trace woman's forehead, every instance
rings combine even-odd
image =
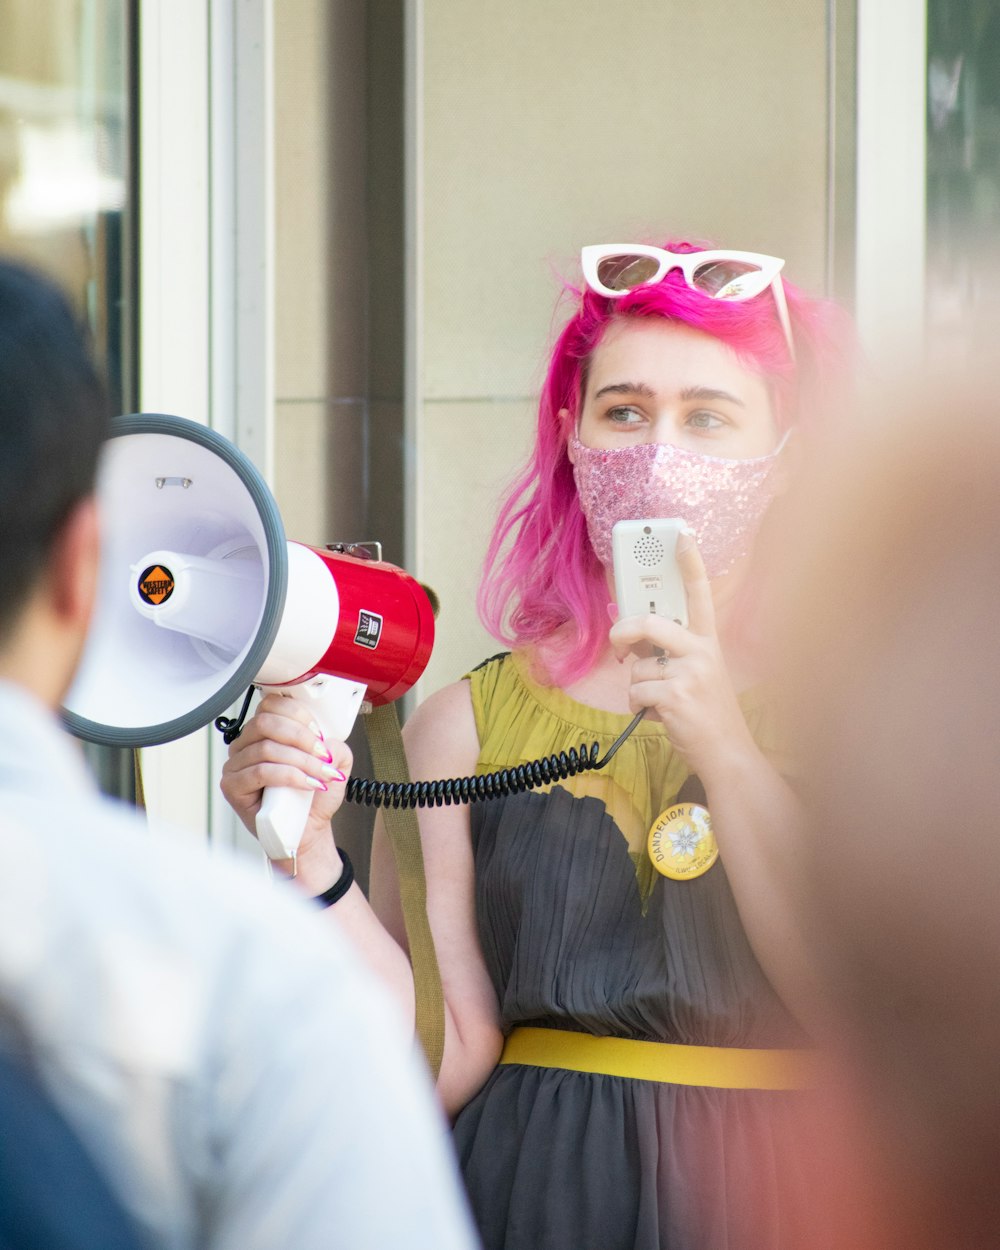
[[[683,324],[662,319],[622,318],[611,325],[592,354],[587,375],[586,399],[594,395],[605,386],[633,383],[657,392],[698,386],[737,387],[754,395],[769,396],[766,381],[760,374],[746,366],[729,345],[710,335]]]

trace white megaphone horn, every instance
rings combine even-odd
[[[82,661],[63,708],[67,726],[80,737],[104,745],[139,748],[175,740],[213,721],[252,685],[306,700],[325,737],[346,740],[364,701],[376,706],[397,699],[421,677],[433,647],[434,615],[426,591],[404,571],[386,562],[287,541],[276,502],[255,466],[233,444],[209,428],[173,415],[141,414],[117,418],[102,457],[97,490],[103,540],[97,607]],[[256,823],[259,841],[270,858],[290,858],[297,850],[313,795],[290,787],[267,789]]]

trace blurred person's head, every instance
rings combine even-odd
[[[797,550],[785,567],[789,630],[781,641],[807,821],[800,903],[835,1041],[855,1093],[856,1147],[864,1154],[875,1206],[881,1206],[893,1235],[880,1246],[959,1248],[1000,1244],[1000,941],[1000,513],[1000,377],[975,390],[956,383],[921,394],[898,391],[870,409],[799,483]]]
[[[97,460],[109,426],[109,403],[89,354],[84,335],[65,297],[49,280],[19,265],[0,261],[0,675],[26,685],[51,705],[59,703],[72,677],[83,643],[95,595],[98,561],[97,509],[93,496]]]
[[[478,602],[486,628],[509,645],[528,646],[545,641],[557,630],[569,630],[568,646],[548,661],[553,679],[568,682],[588,670],[606,645],[609,622],[607,569],[593,547],[574,478],[573,444],[578,433],[583,436],[595,361],[629,337],[659,327],[662,339],[675,330],[678,342],[701,343],[701,356],[716,355],[712,369],[747,381],[765,418],[759,424],[762,439],[704,451],[733,460],[770,455],[790,428],[809,424],[843,364],[848,337],[844,316],[826,301],[811,299],[781,276],[748,299],[715,298],[690,284],[679,268],[670,268],[659,280],[640,284],[613,298],[586,284],[567,285],[563,294],[572,309],[553,349],[540,399],[534,452],[507,495],[487,554],[486,573]],[[673,254],[693,254],[711,246],[670,240],[662,246]]]

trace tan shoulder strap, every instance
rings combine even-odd
[[[415,988],[416,1031],[435,1080],[439,1073],[443,1054],[445,1029],[443,989],[427,914],[424,864],[416,811],[412,809],[395,809],[390,806],[381,810],[397,869],[404,920],[409,946]],[[400,781],[410,781],[395,704],[387,704],[375,708],[364,717],[375,776]]]
[[[133,768],[135,799],[135,807],[141,811],[145,811],[145,797],[140,748],[133,748]]]

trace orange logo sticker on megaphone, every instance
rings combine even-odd
[[[166,601],[173,592],[175,584],[173,576],[169,570],[158,564],[148,567],[141,575],[138,582],[138,591],[142,600],[150,605],[157,606]]]

